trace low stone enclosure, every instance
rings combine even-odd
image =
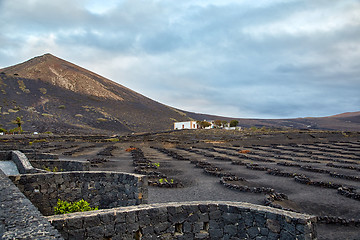
[[[97,206],[101,209],[123,206],[129,206],[147,203],[147,184],[146,179],[142,175],[113,172],[63,172],[59,173],[26,174],[9,177],[20,190],[40,211],[43,215],[52,215],[54,211],[53,208],[56,204],[58,199],[70,201],[77,201],[83,199],[91,204],[89,206]]]
[[[147,177],[142,175],[116,172],[97,172],[79,171],[55,173],[33,168],[24,154],[18,151],[13,151],[10,158],[8,153],[0,153],[0,157],[8,160],[19,161],[23,168],[20,175],[7,176],[0,170],[1,209],[0,214],[0,239],[7,239],[144,239],[291,239],[316,239],[316,217],[253,204],[237,202],[192,202],[157,204],[147,204]],[[58,199],[73,201],[83,199],[89,202],[91,206],[99,206],[100,210],[87,212],[48,216],[42,215],[51,215]]]
[[[316,217],[247,203],[235,202],[185,202],[181,203],[152,204],[117,208],[88,212],[51,216],[46,218],[56,227],[65,239],[144,239],[214,239],[310,239],[316,239],[316,231],[315,227]]]

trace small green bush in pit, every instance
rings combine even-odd
[[[45,88],[39,88],[39,90],[42,94],[46,94],[47,93],[47,89]]]
[[[91,208],[89,203],[86,201],[82,199],[82,200],[75,202],[69,202],[58,199],[57,204],[58,205],[54,207],[54,213],[57,214],[64,214],[76,212],[82,212],[89,211],[98,210],[98,207]]]
[[[152,163],[152,165],[156,167],[156,168],[160,167],[160,163]]]
[[[165,177],[164,179],[162,178],[160,179],[159,180],[160,185],[161,184],[165,183],[169,183],[169,182]],[[171,178],[170,183],[173,184],[174,182],[173,178],[172,180]]]
[[[30,145],[35,144],[33,143],[38,143],[49,142],[45,139],[35,139],[34,141],[30,141],[29,144]]]
[[[61,172],[64,170],[62,169],[59,170],[56,166],[52,169],[48,167],[44,167],[44,171],[45,170],[49,172]]]
[[[108,139],[104,139],[104,141],[109,142],[118,142],[119,140],[119,138],[110,138]]]

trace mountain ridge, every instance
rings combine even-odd
[[[126,133],[133,132],[172,130],[174,121],[203,120],[225,120],[238,119],[241,127],[248,127],[255,126],[259,127],[311,129],[360,131],[360,112],[345,113],[319,118],[271,119],[258,119],[234,118],[189,112],[167,106],[144,96],[124,86],[113,81],[72,63],[48,53],[15,65],[0,69],[0,105],[1,127],[9,129],[15,127],[13,122],[16,117],[21,117],[24,123],[23,128],[28,131],[45,131],[73,133],[78,132],[122,132]]]

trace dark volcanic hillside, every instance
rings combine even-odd
[[[91,131],[98,132],[106,131],[117,132],[132,132],[153,131],[171,129],[174,121],[190,120],[185,113],[159,103],[143,96],[123,86],[80,67],[49,54],[45,54],[20,64],[6,68],[0,70],[0,83],[1,119],[0,123],[5,129],[15,128],[15,124],[11,123],[17,116],[22,117],[24,130],[32,131],[73,132],[87,132]]]

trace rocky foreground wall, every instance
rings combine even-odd
[[[6,240],[15,239],[63,239],[56,229],[48,222],[38,210],[20,191],[0,169],[0,239]]]
[[[116,208],[105,210],[51,216],[47,218],[62,235],[66,239],[134,239],[138,240],[155,239],[182,239],[186,240],[197,239],[284,239],[316,239],[316,217],[247,203],[231,202],[186,202],[178,203],[155,204]]]
[[[134,174],[115,172],[82,172],[77,172],[44,173],[36,174],[25,174],[13,176],[9,176],[14,183],[35,206],[45,215],[52,215],[58,199],[69,201],[78,201],[83,199],[90,203],[92,207],[97,206],[101,209],[142,204],[147,202],[147,180],[146,176]]]

